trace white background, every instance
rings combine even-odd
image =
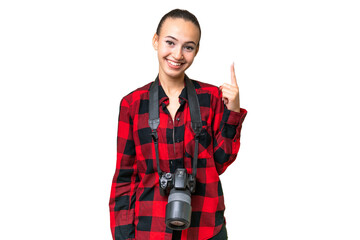
[[[151,40],[160,18],[174,8],[186,8],[198,17],[203,31],[199,53],[187,74],[192,78],[219,86],[224,82],[230,82],[230,63],[234,61],[241,94],[241,106],[248,110],[242,133],[240,152],[236,161],[222,176],[225,197],[229,239],[257,240],[332,239],[360,240],[360,154],[359,150],[360,122],[359,106],[360,54],[360,9],[357,1],[322,1],[318,0],[286,1],[97,1],[64,0],[60,1],[8,1],[0,2],[0,157],[1,161],[0,172],[1,195],[0,200],[0,239],[8,240],[17,239],[75,239],[111,239],[108,208],[111,181],[115,170],[117,121],[120,100],[127,93],[155,79],[158,69],[156,53],[151,46]]]

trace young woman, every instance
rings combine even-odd
[[[121,100],[118,130],[117,163],[111,191],[110,203],[111,231],[114,239],[137,239],[142,240],[151,239],[162,240],[181,239],[200,240],[215,239],[222,240],[227,239],[224,214],[225,207],[223,193],[219,177],[236,158],[240,145],[240,134],[242,123],[247,113],[245,109],[240,108],[239,92],[234,71],[234,65],[231,66],[231,84],[225,83],[219,88],[210,84],[189,79],[184,71],[189,68],[198,52],[201,34],[200,26],[195,16],[186,10],[175,9],[168,13],[161,19],[153,39],[153,47],[157,51],[159,64],[159,72],[155,82],[151,82],[127,95]],[[198,140],[198,147],[196,181],[196,186],[191,196],[191,219],[189,227],[180,231],[171,229],[165,224],[166,206],[168,202],[168,195],[160,194],[158,169],[166,173],[173,173],[178,169],[184,168],[189,175],[194,171],[192,162],[195,149],[195,134],[192,128],[187,89],[189,81],[194,86],[200,107],[202,127]],[[158,82],[158,99],[160,123],[156,131],[158,136],[158,155],[159,167],[157,164],[156,149],[149,124],[149,93],[151,84]]]

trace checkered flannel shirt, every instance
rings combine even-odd
[[[109,204],[110,210],[110,222],[113,239],[163,240],[171,240],[173,231],[165,226],[165,209],[167,202],[167,196],[161,196],[159,189],[159,178],[157,170],[154,145],[148,123],[149,115],[149,90],[151,82],[125,96],[121,101],[118,125],[117,150],[117,160],[116,169],[113,179]],[[242,124],[247,112],[245,109],[240,109],[240,113],[234,112],[227,109],[222,100],[222,94],[218,87],[198,81],[192,80],[199,100],[203,128],[200,135],[199,144],[198,166],[196,180],[196,190],[191,197],[192,210],[190,227],[181,233],[181,240],[203,240],[211,238],[219,232],[225,220],[224,215],[224,198],[221,183],[219,177],[236,158],[240,145],[240,135]],[[180,106],[173,121],[167,107],[169,100],[159,82],[159,108],[160,124],[158,128],[160,169],[164,172],[173,172],[178,168],[185,167],[188,173],[192,174],[192,158],[194,151],[194,133],[190,125],[191,121],[186,88],[186,84],[179,97]]]

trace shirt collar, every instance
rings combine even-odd
[[[185,86],[182,90],[179,96],[181,105],[185,100],[186,102],[188,101],[187,90],[186,83],[186,79],[189,79],[187,75],[185,74],[184,80],[185,84]],[[160,81],[158,81],[159,89],[159,105],[161,105],[161,104],[169,99],[161,85]],[[157,78],[158,80],[158,75]]]

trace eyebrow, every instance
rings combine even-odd
[[[167,37],[175,40],[178,41],[178,39],[174,38],[176,37],[170,36],[165,36]],[[193,41],[189,41],[187,42],[186,43],[186,44],[191,43],[195,45],[198,45]]]

